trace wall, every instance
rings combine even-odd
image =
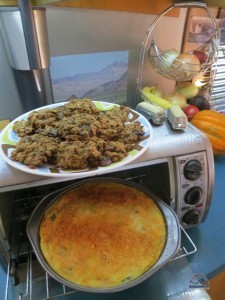
[[[68,55],[78,53],[87,53],[107,51],[129,50],[129,97],[134,97],[139,64],[139,60],[141,45],[147,30],[156,16],[154,15],[136,13],[73,8],[69,8],[47,7],[47,22],[51,56]],[[0,105],[4,108],[0,110],[0,118],[14,118],[21,113],[21,108],[19,102],[18,95],[13,80],[11,71],[8,65],[4,49],[1,50],[1,64],[0,75],[2,79],[0,82],[0,88],[1,92]],[[179,17],[165,17],[159,22],[155,33],[155,37],[159,46],[163,49],[167,49],[173,47],[180,51],[185,13],[182,9]],[[143,72],[143,79],[145,84],[160,84],[166,90],[172,89],[174,82],[163,78],[155,73],[152,69],[146,57]],[[3,48],[2,41],[0,37],[0,48]]]
[[[60,55],[111,51],[124,50],[129,50],[129,76],[128,80],[129,93],[128,97],[132,102],[135,92],[138,73],[140,52],[142,43],[145,37],[146,32],[156,17],[155,15],[131,13],[127,12],[120,12],[104,10],[96,10],[73,8],[59,8],[53,7],[47,10],[47,18],[49,34],[50,48],[50,55],[55,56]],[[179,51],[181,46],[185,13],[185,9],[180,11],[179,17],[163,17],[154,31],[154,36],[158,44],[162,49],[175,48]],[[143,72],[143,84],[157,84],[161,85],[165,92],[172,90],[175,82],[164,78],[153,71],[148,61],[146,53]],[[147,52],[151,38],[146,46],[146,52]]]
[[[161,0],[156,2],[155,0],[138,0],[140,1],[132,0],[122,0],[124,1],[118,0],[109,1],[101,0],[63,0],[65,1],[59,0],[30,0],[33,6],[37,6],[50,5],[64,7],[74,7],[79,8],[98,9],[109,10],[144,13],[154,14],[158,14],[172,4],[172,0]],[[18,6],[18,0],[0,0],[0,6]]]

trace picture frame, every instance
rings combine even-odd
[[[188,52],[192,50],[195,50],[201,47],[202,45],[207,44],[214,35],[216,29],[212,19],[207,11],[207,10],[200,8],[192,7],[188,9],[184,33],[184,37],[182,45],[182,52]],[[219,9],[219,8],[215,7],[217,8],[210,8],[210,11],[213,15],[218,23],[219,27],[222,20],[218,19]]]

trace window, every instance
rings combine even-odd
[[[218,54],[217,64],[216,68],[216,72],[213,85],[210,102],[213,108],[218,111],[223,112],[225,112],[225,8],[221,9],[220,10],[220,19],[224,19],[221,28],[221,37],[220,46]]]

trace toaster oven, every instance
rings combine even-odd
[[[173,209],[177,215],[180,225],[183,230],[182,239],[190,240],[184,230],[198,225],[204,221],[210,208],[214,182],[214,161],[211,146],[206,136],[192,125],[190,123],[185,131],[173,131],[168,122],[160,126],[153,126],[153,137],[147,150],[133,162],[116,169],[112,172],[97,177],[114,177],[133,181],[149,189]],[[49,290],[52,284],[52,279],[44,271],[38,263],[26,235],[26,225],[31,213],[38,203],[48,194],[82,179],[70,177],[62,177],[58,178],[37,176],[14,169],[1,160],[0,165],[1,178],[0,197],[0,262],[6,275],[6,299],[46,299],[53,298],[54,294],[50,294]],[[39,287],[40,278],[45,280],[47,293],[43,298]],[[64,286],[63,291],[58,293],[62,295],[75,292],[69,288]],[[189,243],[190,252],[197,251],[191,239]],[[54,293],[58,292],[58,283],[54,282]],[[39,291],[37,296],[32,290],[35,286]],[[14,295],[10,298],[10,293]]]

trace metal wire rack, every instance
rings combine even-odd
[[[70,288],[57,282],[42,269],[37,260],[30,245],[28,245],[25,262],[16,268],[21,268],[20,272],[23,272],[23,281],[18,284],[15,284],[13,288],[13,299],[24,300],[43,300],[54,299],[60,296],[64,296],[78,292],[79,291]],[[180,249],[175,257],[171,259],[171,261],[185,257],[194,253],[198,250],[195,245],[185,230],[181,227],[182,236],[182,240]],[[9,300],[10,294],[10,288],[12,281],[15,283],[15,259],[18,259],[11,256],[8,266],[6,281],[5,300]],[[76,296],[73,297],[76,299]]]
[[[77,290],[73,290],[68,287],[57,282],[41,269],[36,259],[34,259],[33,250],[32,252],[31,248],[27,254],[25,280],[19,284],[14,286],[12,291],[10,291],[10,285],[12,278],[11,279],[12,274],[11,274],[14,260],[11,260],[11,262],[8,266],[7,276],[6,281],[5,300],[11,298],[21,300],[30,300],[35,299],[42,300],[53,299],[57,297],[71,294],[77,292]]]
[[[58,282],[46,273],[39,263],[25,233],[26,223],[32,211],[40,200],[49,192],[49,186],[43,186],[36,189],[25,190],[20,193],[19,190],[14,205],[14,209],[11,239],[11,247],[7,254],[7,260],[8,264],[6,277],[5,290],[5,300],[13,299],[18,300],[41,300],[54,299],[58,297],[76,293],[78,291],[70,288]],[[197,248],[185,230],[181,227],[181,246],[176,256],[171,259],[173,260],[183,258],[196,252]],[[135,181],[137,183],[141,184],[145,181],[146,175],[143,173],[133,176],[126,176],[127,180]],[[51,186],[51,190],[65,184],[61,184]],[[76,295],[74,295],[74,299],[76,299]]]
[[[139,63],[139,67],[137,81],[137,92],[136,101],[138,104],[140,97],[140,93],[142,86],[142,80],[144,65],[147,52],[147,57],[151,64],[154,70],[159,74],[168,79],[179,81],[190,81],[198,75],[209,71],[213,67],[214,69],[217,60],[218,46],[220,35],[220,31],[218,25],[214,16],[211,11],[207,8],[207,4],[205,2],[191,1],[182,2],[178,1],[174,1],[174,3],[165,10],[159,15],[155,19],[147,30],[143,41],[141,46]],[[162,18],[171,10],[175,8],[190,8],[195,7],[203,9],[208,15],[211,20],[214,29],[211,36],[208,41],[201,45],[197,48],[190,51],[188,53],[192,54],[193,51],[203,51],[207,56],[206,61],[200,65],[195,63],[189,62],[185,62],[181,60],[177,57],[177,58],[170,57],[170,54],[164,56],[165,50],[160,48],[157,44],[157,39],[155,36],[156,27]]]
[[[194,50],[201,52],[205,48],[204,52],[207,55],[206,62],[200,65],[199,63],[184,62],[184,61],[178,58],[173,59],[169,54],[167,56],[164,51],[157,47],[155,40],[152,40],[151,44],[148,51],[148,57],[154,70],[158,73],[167,78],[172,79],[178,81],[186,81],[191,80],[198,75],[205,72],[210,68],[211,68],[215,61],[215,54],[217,51],[217,46],[212,38],[210,41],[199,47]],[[192,54],[191,52],[188,54]]]

